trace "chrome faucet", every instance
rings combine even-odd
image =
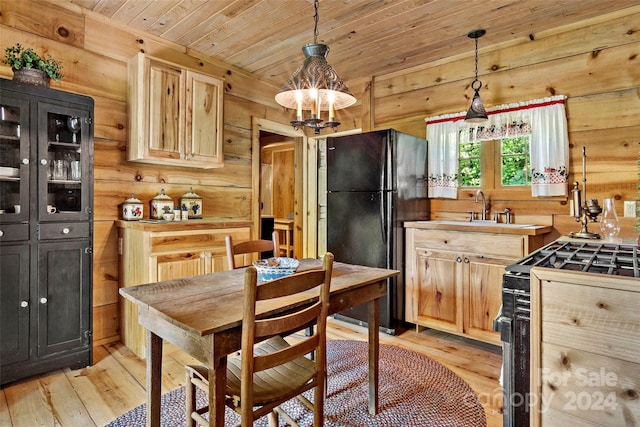
[[[486,220],[486,201],[485,196],[482,190],[477,190],[475,199],[475,203],[478,203],[478,196],[481,196],[482,206],[481,216],[481,220],[484,221]]]

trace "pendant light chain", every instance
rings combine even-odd
[[[475,76],[474,80],[471,85],[472,89],[479,91],[482,87],[482,83],[478,79],[478,60],[479,62],[478,53],[478,41],[479,37],[481,37],[485,34],[485,30],[479,29],[480,30],[475,30],[469,33],[468,37],[475,39]],[[477,86],[476,88],[476,84],[480,84]]]
[[[478,79],[478,37],[475,37],[475,80],[473,81],[477,81]]]
[[[314,44],[317,43],[318,27],[319,14],[318,12],[319,4],[319,0],[315,0],[314,5],[315,14],[314,15]]]

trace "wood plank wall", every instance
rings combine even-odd
[[[5,48],[19,42],[41,53],[48,52],[63,63],[64,80],[50,84],[53,88],[88,95],[95,99],[95,123],[94,274],[94,343],[99,344],[119,339],[118,298],[118,266],[117,231],[113,222],[119,218],[119,205],[133,193],[145,203],[145,218],[149,211],[148,201],[163,188],[175,200],[191,188],[203,197],[203,212],[206,217],[251,219],[251,117],[255,116],[287,124],[291,116],[275,103],[274,95],[280,87],[263,82],[240,70],[234,69],[215,59],[202,57],[184,47],[171,44],[149,34],[132,32],[76,5],[56,0],[21,0],[0,2],[0,48],[3,56]],[[208,170],[150,165],[126,161],[127,127],[127,60],[140,51],[186,66],[192,67],[225,80],[224,116],[224,146],[225,164],[223,168]],[[0,68],[0,78],[12,78],[11,69],[3,64]]]
[[[481,38],[479,44],[479,78],[483,84],[481,96],[486,107],[564,94],[568,97],[566,107],[569,131],[570,153],[570,182],[582,180],[582,146],[587,148],[587,195],[600,201],[613,196],[622,224],[621,236],[635,236],[635,218],[622,218],[624,201],[635,201],[638,197],[638,160],[640,137],[640,6],[534,36],[523,40],[515,40],[508,44],[483,47]],[[425,117],[467,111],[473,91],[469,86],[473,79],[474,57],[471,51],[467,57],[448,59],[377,78],[373,81],[373,126],[377,128],[391,127],[425,138]],[[580,227],[569,214],[569,203],[565,201],[532,198],[528,200],[492,200],[495,209],[511,208],[515,216],[535,216],[538,221],[555,226],[555,232],[548,237],[552,239],[572,231],[579,231]],[[459,200],[431,199],[432,214],[437,216],[456,215],[472,210],[479,211],[470,192]],[[599,232],[598,224],[592,224],[589,230]]]
[[[175,199],[192,188],[204,198],[204,216],[251,220],[251,116],[288,124],[291,115],[276,105],[273,97],[279,87],[257,79],[220,61],[163,41],[149,34],[133,32],[71,3],[53,0],[0,2],[0,49],[19,42],[40,52],[48,52],[63,62],[65,79],[60,82],[52,82],[52,87],[93,97],[95,101],[95,183],[94,302],[94,342],[99,343],[118,340],[118,270],[117,233],[113,224],[118,217],[118,205],[133,193],[145,203],[163,188]],[[480,47],[480,77],[486,88],[482,95],[486,106],[563,94],[569,97],[567,105],[570,132],[572,181],[580,176],[581,147],[586,145],[588,153],[588,186],[590,198],[616,197],[618,213],[622,215],[622,200],[636,200],[638,144],[640,140],[640,27],[640,6],[626,14],[619,13],[502,46]],[[140,50],[225,79],[224,120],[224,168],[205,171],[126,162],[127,123],[127,60]],[[466,110],[468,106],[473,69],[472,49],[469,57],[447,59],[402,72],[348,84],[359,101],[357,106],[338,112],[342,130],[392,127],[421,137],[425,136],[424,117]],[[500,201],[520,214],[524,211],[547,215],[560,233],[576,230],[577,225],[568,214],[568,205],[555,201],[535,200],[531,201]],[[470,199],[452,201],[432,200],[434,212],[455,213],[475,209]],[[624,219],[622,232],[631,235],[632,219]],[[11,70],[2,64],[0,77],[11,78]]]

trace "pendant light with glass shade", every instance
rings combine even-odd
[[[480,97],[479,91],[483,85],[478,79],[478,38],[483,36],[487,32],[483,29],[478,29],[468,33],[468,37],[475,39],[475,78],[471,85],[471,87],[475,92],[470,106],[465,118],[465,122],[474,123],[482,123],[488,120],[488,117],[485,109]]]
[[[319,134],[321,129],[328,127],[335,129],[340,123],[335,120],[335,111],[350,106],[357,101],[335,71],[326,60],[330,48],[325,44],[317,43],[318,27],[318,7],[319,1],[315,0],[314,5],[315,12],[314,19],[314,42],[303,45],[302,50],[305,56],[304,62],[275,96],[276,102],[284,107],[296,110],[296,120],[290,122],[296,130],[305,126],[313,129],[315,134]],[[321,118],[322,111],[328,111],[328,119],[325,123]],[[305,111],[309,111],[310,116],[306,118],[302,117]]]

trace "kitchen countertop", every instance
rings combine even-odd
[[[548,233],[554,230],[552,226],[528,224],[513,224],[497,223],[489,221],[475,221],[471,222],[467,221],[434,220],[432,221],[410,221],[404,222],[404,228],[411,228],[456,231],[494,233],[524,235],[539,235]]]
[[[181,231],[186,230],[215,229],[246,227],[250,227],[254,224],[248,220],[242,220],[206,218],[204,219],[195,219],[184,221],[170,221],[146,219],[133,221],[118,220],[115,222],[117,227],[145,231]]]

